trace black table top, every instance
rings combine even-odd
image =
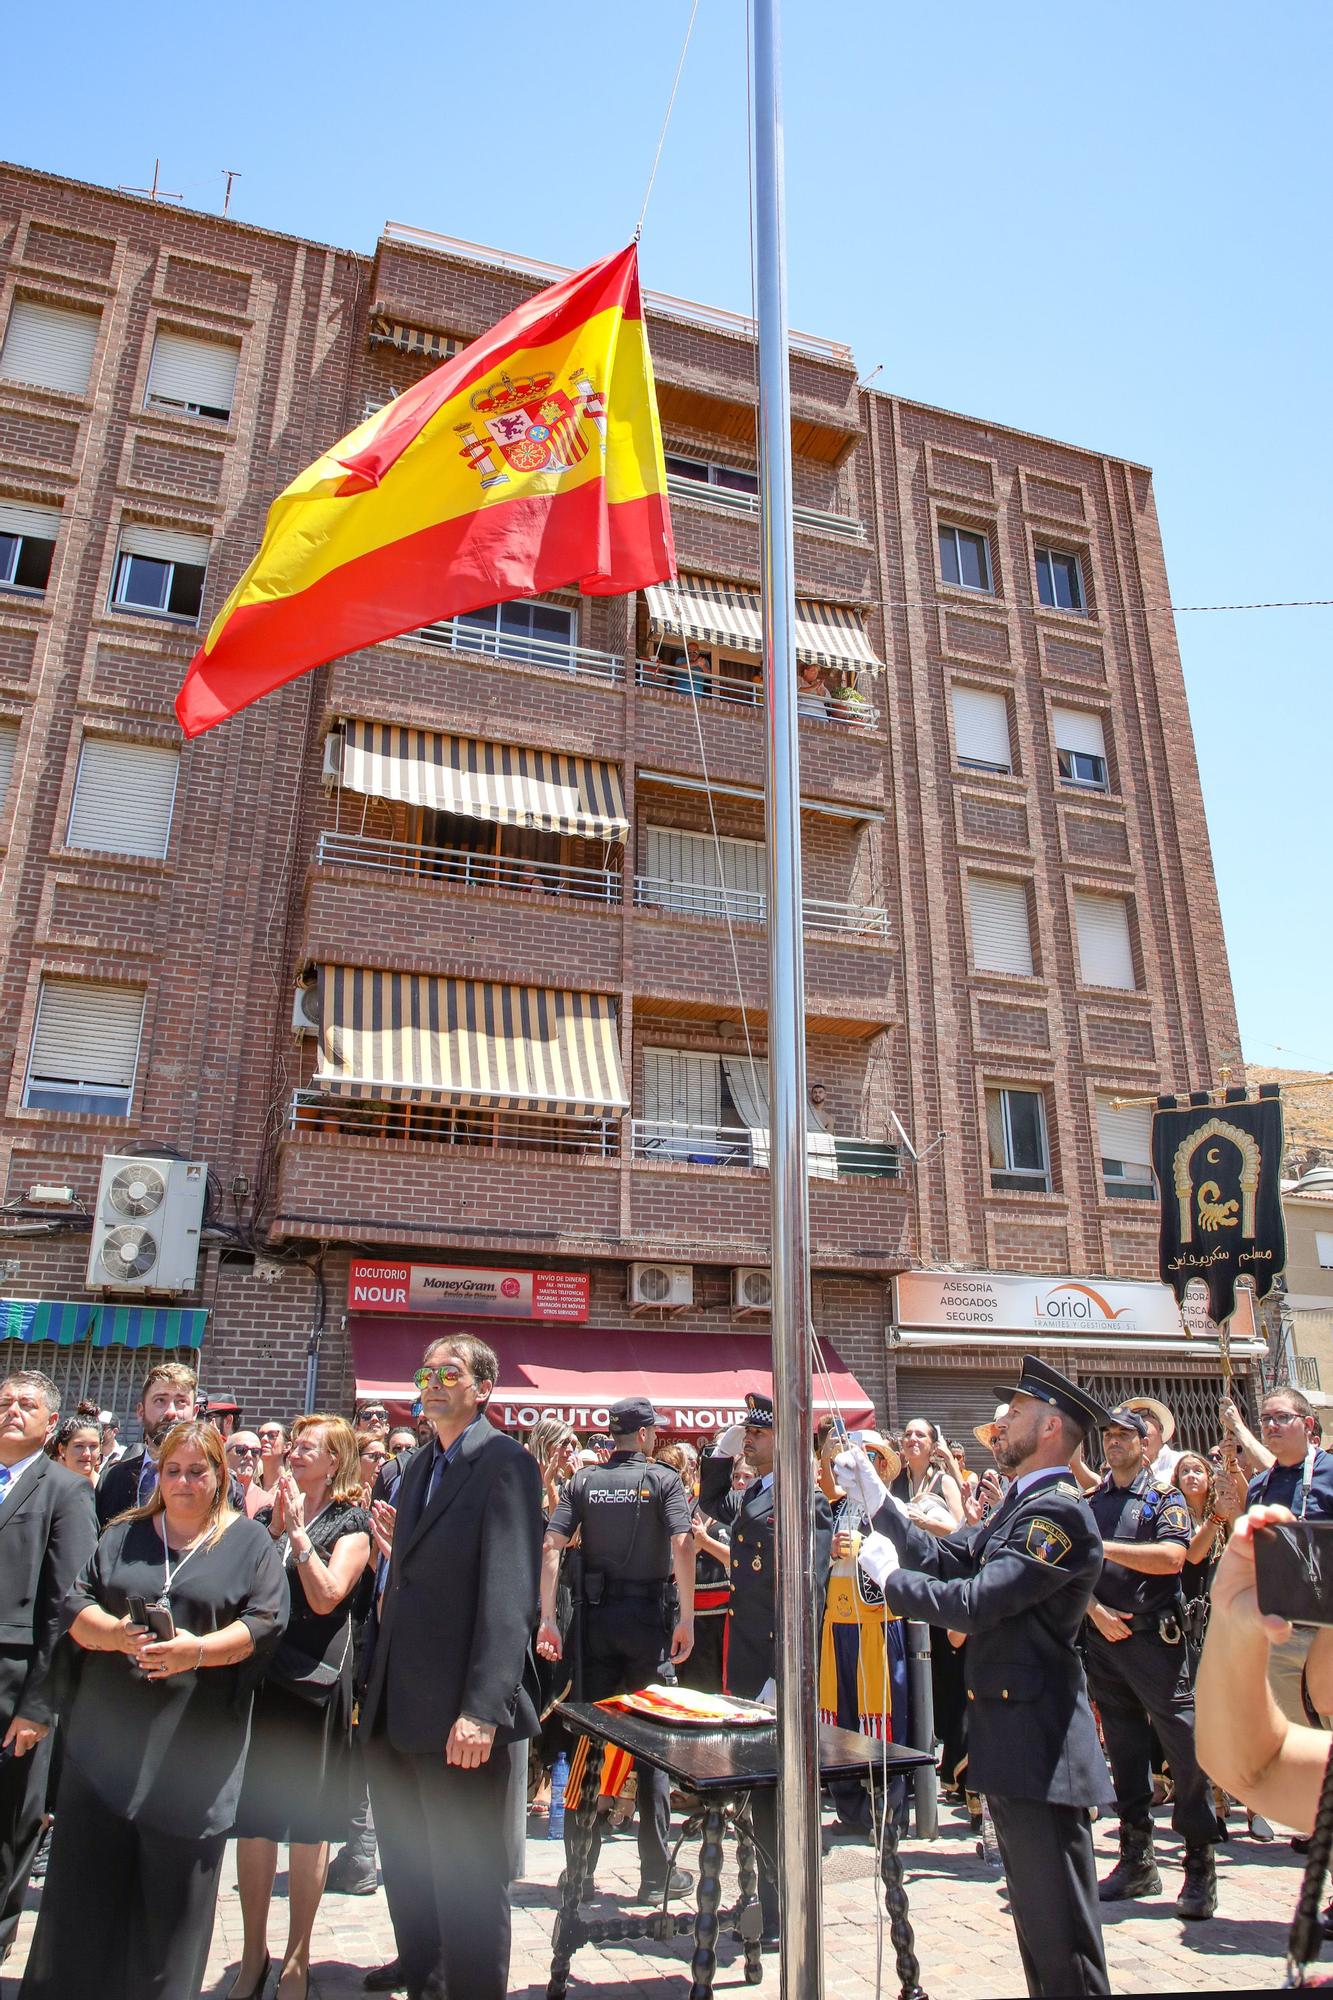
[[[760,1789],[777,1785],[776,1730],[771,1726],[711,1730],[669,1725],[646,1716],[607,1710],[591,1703],[561,1702],[557,1711],[574,1730],[606,1741],[668,1774],[676,1783],[695,1791]],[[869,1767],[895,1775],[934,1762],[933,1754],[892,1743],[887,1744],[850,1730],[819,1724],[819,1758],[821,1774],[826,1777],[862,1775]]]

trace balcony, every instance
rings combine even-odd
[[[756,710],[764,706],[764,691],[757,664],[755,679],[673,664],[657,659],[637,659],[634,664],[636,685],[696,696],[705,701],[727,703],[743,709]],[[873,728],[879,722],[879,711],[867,698],[848,685],[836,691],[802,693],[798,698],[798,719],[813,720],[855,729]]]
[[[743,518],[758,522],[760,503],[758,494],[668,471],[667,488],[670,499],[717,505]],[[833,536],[849,542],[863,543],[867,540],[865,524],[857,518],[797,503],[792,508],[794,526]]]
[[[563,895],[609,905],[622,900],[622,877],[620,869],[590,868],[506,856],[340,832],[324,832],[318,837],[315,865],[345,866],[415,881],[426,880],[455,888],[501,888],[533,894]]]
[[[679,882],[641,874],[634,879],[635,905],[669,913],[765,925],[767,920],[767,899],[763,893],[730,887]],[[889,915],[885,909],[848,902],[806,897],[802,903],[806,931],[886,944],[890,941]]]
[[[449,620],[419,629],[417,639],[459,653],[478,655],[509,663],[547,668],[584,680],[624,683],[626,670],[624,658],[610,653],[536,635],[523,635],[501,631],[491,632],[460,620]]]
[[[659,1120],[630,1119],[630,1157],[636,1161],[736,1168],[767,1173],[770,1156],[769,1132],[742,1126],[710,1126]],[[902,1170],[899,1148],[865,1140],[812,1132],[807,1134],[807,1169],[810,1179],[841,1181],[848,1178],[898,1180]]]

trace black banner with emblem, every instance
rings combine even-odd
[[[1252,1101],[1230,1101],[1176,1107],[1171,1099],[1155,1112],[1152,1130],[1152,1162],[1161,1198],[1159,1274],[1182,1302],[1189,1281],[1199,1279],[1207,1286],[1210,1317],[1220,1325],[1234,1313],[1237,1278],[1251,1277],[1258,1300],[1266,1295],[1285,1264],[1285,1235],[1280,1193],[1283,1127],[1280,1099],[1274,1096]]]

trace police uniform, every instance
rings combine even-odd
[[[884,1596],[899,1615],[968,1634],[966,1669],[970,1786],[986,1795],[1006,1871],[1008,1896],[1030,1995],[1055,1996],[1108,1994],[1089,1808],[1108,1803],[1111,1795],[1077,1646],[1084,1618],[1103,1561],[1096,1523],[1066,1465],[1054,1465],[1017,1476],[992,1517],[940,1540],[909,1522],[890,1500],[874,1516],[874,1529],[893,1543],[901,1565],[883,1577]],[[1088,1393],[1038,1359],[1028,1356],[1013,1395],[1034,1398],[1088,1425],[1103,1421],[1107,1413]]]
[[[1182,1618],[1180,1573],[1149,1574],[1108,1559],[1095,1593],[1098,1604],[1126,1619],[1130,1636],[1112,1642],[1089,1620],[1085,1631],[1088,1683],[1100,1715],[1120,1820],[1121,1860],[1100,1890],[1104,1902],[1161,1891],[1152,1851],[1151,1731],[1155,1727],[1175,1783],[1172,1825],[1186,1842],[1186,1877],[1177,1913],[1191,1918],[1211,1915],[1216,1902],[1212,1847],[1220,1836],[1209,1785],[1196,1757],[1194,1704]],[[1118,1486],[1109,1471],[1088,1501],[1104,1542],[1189,1545],[1194,1531],[1186,1500],[1178,1491],[1159,1488],[1147,1461],[1128,1486]],[[1145,1435],[1138,1413],[1127,1405],[1111,1413],[1111,1425]]]
[[[615,1449],[607,1464],[581,1468],[567,1485],[549,1519],[548,1532],[568,1540],[579,1532],[582,1561],[580,1644],[574,1664],[574,1698],[590,1702],[638,1689],[658,1679],[671,1636],[672,1538],[691,1533],[690,1505],[677,1472],[633,1449]],[[665,1773],[638,1762],[638,1845],[644,1890],[659,1894],[668,1874],[669,1781]],[[622,1438],[659,1421],[647,1399],[631,1398],[614,1405],[610,1413],[612,1435]]]

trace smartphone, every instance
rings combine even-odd
[[[176,1637],[176,1630],[169,1606],[157,1601],[149,1602],[143,1598],[131,1595],[129,1599],[129,1609],[131,1620],[134,1624],[146,1627],[157,1641],[168,1640]]]
[[[1254,1534],[1257,1594],[1260,1612],[1298,1624],[1333,1625],[1333,1520],[1304,1520],[1272,1525]]]

